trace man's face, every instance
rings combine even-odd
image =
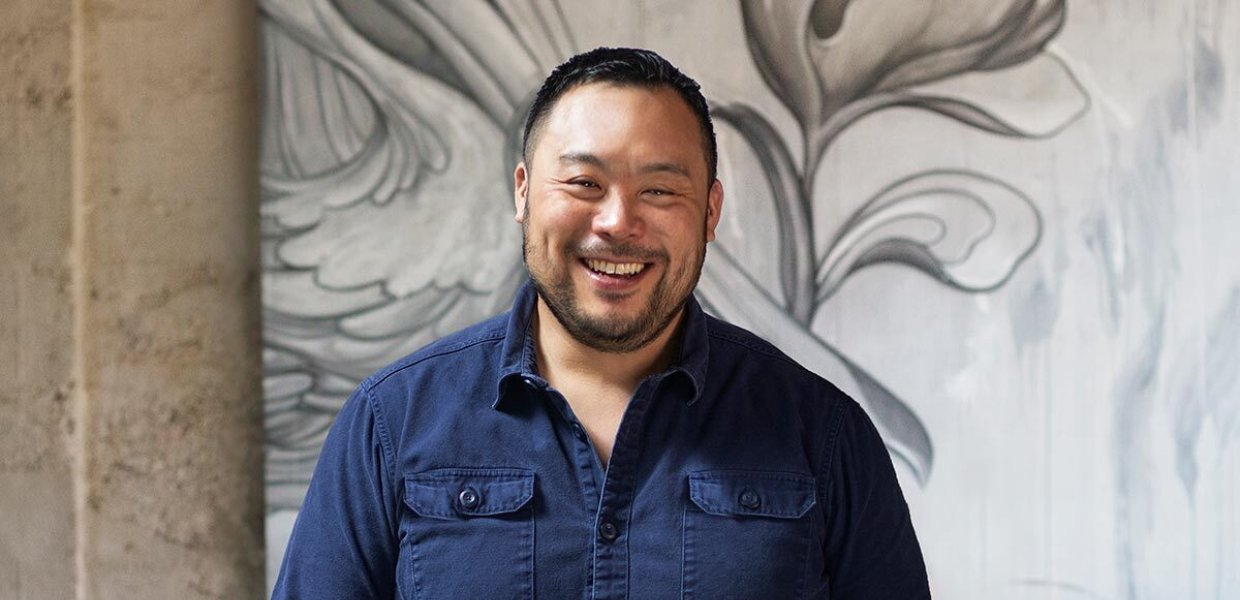
[[[698,121],[686,103],[671,88],[647,88],[599,83],[572,88],[555,103],[534,140],[528,164],[519,164],[515,172],[516,219],[523,227],[525,262],[542,300],[573,338],[593,348],[610,352],[629,352],[647,345],[675,320],[699,278],[707,242],[713,241],[722,201],[721,184],[707,181],[707,161]]]

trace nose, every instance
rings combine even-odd
[[[644,222],[639,212],[638,199],[629,197],[624,191],[613,188],[599,204],[592,223],[593,232],[601,237],[616,239],[629,239],[642,237],[644,230]]]

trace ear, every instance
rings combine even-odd
[[[719,180],[715,179],[710,188],[707,199],[706,228],[706,241],[711,242],[715,240],[716,236],[715,231],[720,219],[724,196],[723,186]]]
[[[517,164],[514,173],[514,198],[515,212],[514,219],[519,223],[524,223],[527,213],[527,204],[529,181],[528,171],[523,160]]]

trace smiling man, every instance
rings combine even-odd
[[[706,315],[692,296],[723,205],[713,126],[698,85],[652,51],[599,48],[577,56],[554,70],[535,98],[525,125],[523,159],[514,171],[516,218],[523,228],[524,256],[531,279],[507,313],[447,337],[367,378],[342,410],[326,442],[289,545],[274,596],[280,598],[928,598],[925,566],[889,457],[871,422],[855,402],[754,335]]]

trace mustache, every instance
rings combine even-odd
[[[662,250],[642,247],[634,244],[622,243],[595,243],[582,244],[575,251],[583,257],[605,257],[617,259],[627,259],[636,262],[653,262],[667,260],[667,253]]]

